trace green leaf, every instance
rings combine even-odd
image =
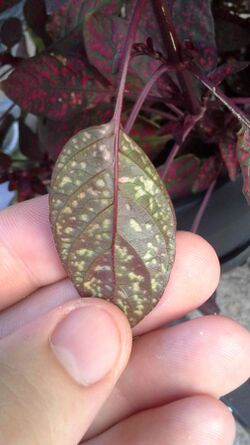
[[[58,159],[52,178],[50,201],[50,218],[57,248],[64,265],[81,296],[92,296],[104,298],[114,303],[122,309],[127,316],[132,326],[138,323],[156,305],[163,293],[169,277],[175,254],[175,217],[170,199],[161,180],[152,164],[138,145],[121,130],[119,138],[118,167],[118,175],[115,175],[115,133],[113,120],[107,124],[86,129],[80,132],[67,142]]]
[[[238,158],[242,172],[244,182],[243,191],[244,194],[249,205],[250,203],[250,129],[248,128],[242,128],[239,134],[238,133],[237,154]]]

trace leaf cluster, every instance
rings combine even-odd
[[[25,0],[22,19],[15,16],[15,7],[19,0],[3,0],[0,9],[0,36],[2,47],[0,58],[3,73],[9,70],[9,75],[2,80],[1,88],[9,98],[19,105],[21,112],[18,121],[20,132],[19,146],[22,156],[17,163],[15,156],[2,151],[0,158],[0,182],[9,180],[9,188],[17,190],[19,201],[48,191],[53,164],[67,140],[81,129],[107,122],[112,116],[119,78],[119,66],[133,1],[113,0]],[[215,87],[220,85],[227,96],[236,101],[247,116],[249,112],[249,67],[247,63],[250,59],[249,12],[246,1],[170,0],[168,3],[180,44],[179,53],[179,65],[173,62],[163,43],[162,35],[149,0],[138,29],[127,79],[122,121],[125,125],[140,92],[163,62],[168,64],[169,70],[155,82],[141,109],[131,133],[161,173],[173,147],[178,146],[178,152],[164,176],[164,180],[171,196],[176,199],[206,190],[216,178],[234,180],[239,172],[239,163],[244,163],[243,172],[245,183],[249,184],[249,169],[245,168],[246,160],[242,160],[242,150],[237,149],[237,134],[241,127],[237,118],[196,79],[192,76],[192,91],[202,110],[200,117],[193,122],[186,95],[177,73],[191,60]],[[1,117],[0,138],[2,143],[14,119],[10,112]],[[27,116],[31,113],[37,117],[36,127],[31,129],[27,126]],[[35,53],[30,54],[28,40],[32,40],[35,47]]]

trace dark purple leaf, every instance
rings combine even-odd
[[[46,29],[46,25],[48,17],[47,14],[45,0],[26,0],[24,7],[24,14],[26,21],[28,25],[44,42],[46,46],[50,45],[51,39]]]
[[[52,179],[50,201],[50,218],[57,247],[62,261],[79,292],[83,296],[92,296],[104,298],[115,303],[124,311],[132,325],[136,324],[154,307],[164,291],[174,259],[175,247],[175,219],[171,203],[164,186],[150,161],[137,144],[121,130],[118,160],[115,154],[115,129],[113,121],[107,124],[86,129],[80,132],[67,143],[57,161]],[[115,177],[115,167],[119,161],[119,175]]]
[[[52,160],[56,160],[58,157],[63,147],[69,139],[83,128],[93,125],[98,125],[108,120],[112,117],[114,109],[112,104],[99,103],[97,107],[93,109],[90,113],[81,113],[73,118],[72,119],[56,121],[49,119],[41,119],[38,128],[39,139],[42,151],[47,152]]]
[[[200,160],[192,154],[188,154],[176,159],[171,164],[165,181],[167,189],[172,199],[181,198],[188,196],[191,192],[193,183],[199,171],[200,165]],[[157,170],[161,171],[162,167]]]
[[[43,195],[48,193],[47,187],[45,185],[38,176],[33,176],[32,178],[31,176],[30,183],[31,189],[35,196],[36,195]]]
[[[31,160],[36,161],[40,160],[43,158],[44,154],[41,150],[41,148],[39,142],[37,133],[35,133],[21,120],[19,120],[19,147],[22,153],[26,156]]]
[[[69,138],[73,136],[75,132],[76,122],[75,123],[75,116],[73,119],[56,121],[49,119],[45,119],[40,121],[38,129],[39,140],[41,147],[42,151],[47,152],[50,158],[55,161],[58,157],[63,147]]]
[[[1,148],[8,131],[13,123],[14,119],[13,115],[9,113],[4,117],[0,117],[0,150]]]
[[[0,36],[1,42],[9,48],[12,48],[15,44],[19,42],[22,36],[22,23],[20,19],[13,17],[9,17],[3,24],[0,31]]]
[[[0,152],[0,173],[1,173],[8,169],[8,168],[11,164],[11,157],[8,155],[4,153]]]
[[[236,177],[238,169],[238,163],[236,151],[236,143],[235,139],[231,138],[222,137],[222,138],[219,143],[219,147],[221,155],[222,158],[226,166],[230,178],[233,182],[236,178]]]
[[[186,0],[185,2],[182,0],[169,0],[167,3],[173,18],[178,37],[183,44],[187,40],[192,42],[193,46],[199,54],[196,60],[205,70],[211,70],[217,65],[217,54],[215,40],[214,24],[211,9],[211,0]],[[162,44],[162,40],[158,25],[156,21],[152,7],[151,1],[149,1],[146,6],[141,24],[146,35],[152,38],[155,49],[165,54],[164,48]],[[131,5],[135,2],[129,1]]]
[[[14,57],[10,54],[4,53],[2,54],[0,54],[0,64],[1,66],[6,65],[11,65],[16,66],[20,60],[18,57]]]
[[[26,111],[55,120],[68,119],[87,109],[93,108],[100,100],[107,100],[109,97],[101,85],[96,82],[92,75],[86,67],[83,61],[78,59],[58,57],[47,54],[43,54],[38,56],[31,58],[18,65],[18,66],[2,84],[2,88],[9,97]]]
[[[222,65],[216,68],[213,72],[209,74],[209,77],[215,84],[217,87],[228,75],[232,75],[237,73],[243,70],[248,67],[250,62],[240,62],[236,61],[238,62],[233,62],[228,64]]]
[[[11,8],[12,7],[16,4],[20,2],[20,0],[1,0],[0,5],[0,13],[1,13],[7,9]]]
[[[204,161],[202,163],[192,187],[192,191],[193,193],[197,193],[206,190],[217,177],[218,175],[219,165],[220,165],[217,157],[216,156],[212,156],[210,157]]]
[[[243,191],[248,203],[250,204],[250,132],[249,128],[242,128],[238,136],[237,153],[238,158],[239,162],[241,168],[244,181],[244,186]]]

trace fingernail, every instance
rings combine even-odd
[[[52,349],[58,360],[68,373],[79,383],[85,385],[90,385],[96,383],[104,378],[111,370],[115,365],[119,352],[120,344],[119,332],[109,313],[96,306],[86,306],[74,310],[68,314],[66,318],[59,323],[52,335],[50,341]]]

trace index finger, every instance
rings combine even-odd
[[[62,266],[55,247],[49,223],[48,197],[44,196],[21,203],[4,210],[0,214],[0,310],[9,306],[29,295],[41,287],[48,286],[66,277],[66,273]],[[143,322],[144,327],[155,318],[158,326],[160,317],[165,320],[165,312],[172,319],[204,302],[213,292],[218,282],[219,274],[218,261],[214,251],[208,243],[198,236],[187,232],[178,232],[177,237],[177,247],[174,265],[168,285],[163,297],[155,310]],[[139,334],[141,327],[141,323],[135,329]],[[43,305],[47,303],[43,301]]]
[[[44,196],[33,199],[14,205],[0,212],[0,310],[18,301],[41,287],[55,282],[65,277],[66,275],[56,251],[48,220],[48,196]]]

